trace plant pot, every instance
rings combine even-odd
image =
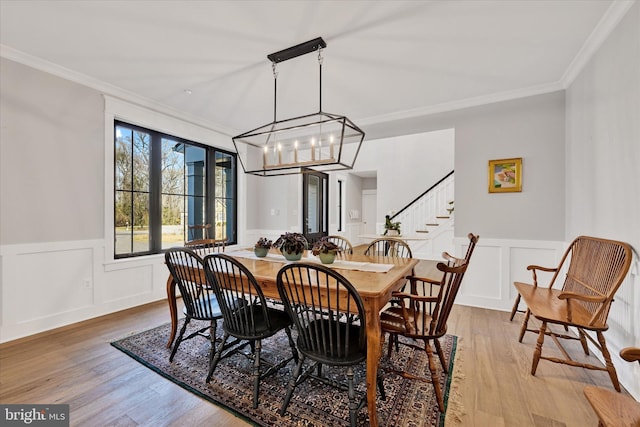
[[[400,234],[399,230],[389,229],[388,228],[386,235],[391,236],[399,236]]]
[[[293,253],[282,251],[281,251],[284,257],[289,261],[298,261],[300,260],[302,256],[302,252],[297,253]]]
[[[329,252],[325,253],[319,253],[318,257],[319,257],[323,265],[324,264],[332,264],[335,260],[336,256],[336,252]]]
[[[269,250],[269,248],[261,247],[257,247],[255,248],[254,249],[254,254],[258,257],[264,257],[268,254]]]

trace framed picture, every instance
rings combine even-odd
[[[508,159],[490,160],[488,167],[488,187],[490,193],[509,192],[522,192],[522,158],[512,158]]]

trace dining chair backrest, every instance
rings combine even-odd
[[[402,258],[412,258],[412,253],[411,249],[407,243],[399,238],[387,237],[379,238],[371,242],[365,250],[364,254],[370,256],[384,256]]]
[[[195,251],[203,257],[212,253],[217,253],[225,251],[226,244],[228,240],[226,239],[198,239],[192,240],[185,242],[184,246],[191,249]]]
[[[298,333],[298,350],[313,360],[332,365],[351,365],[366,359],[365,311],[362,299],[352,284],[341,274],[322,265],[301,262],[286,265],[278,272],[277,279],[278,291],[287,311],[293,319]]]
[[[207,224],[189,225],[188,228],[188,239],[190,240],[203,239],[207,239],[211,238],[211,233],[212,225],[208,223]]]
[[[470,233],[468,234],[469,242],[464,258],[459,258],[451,255],[447,252],[443,252],[442,256],[447,262],[448,266],[456,266],[460,265],[464,263],[469,263],[480,236]]]
[[[165,254],[165,262],[180,292],[188,315],[193,318],[198,319],[210,319],[217,314],[213,312],[218,308],[211,304],[202,302],[215,301],[214,291],[206,285],[206,279],[204,275],[203,262],[202,258],[191,249],[178,247],[169,249]]]
[[[219,253],[206,256],[204,260],[204,268],[209,285],[214,289],[224,318],[223,326],[226,331],[239,338],[248,339],[257,337],[267,330],[271,330],[270,316],[268,315],[267,302],[261,289],[252,273],[238,261],[225,254]]]
[[[353,253],[353,247],[350,241],[344,237],[335,235],[330,235],[332,236],[327,236],[327,240],[339,246],[344,254],[352,255]]]

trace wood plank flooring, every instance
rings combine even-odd
[[[245,422],[222,409],[195,396],[143,366],[108,344],[118,338],[168,322],[169,316],[166,302],[160,301],[0,345],[0,403],[69,403],[71,408],[71,426],[245,426]],[[459,354],[446,425],[451,426],[542,427],[551,426],[597,426],[597,419],[583,395],[583,388],[590,384],[611,388],[607,374],[541,361],[536,377],[529,374],[535,337],[529,333],[522,344],[517,342],[521,314],[511,323],[508,319],[509,313],[461,306],[455,306],[450,319],[449,332],[459,337]],[[572,355],[580,355],[581,351],[579,347],[568,347]],[[555,349],[550,341],[546,347]]]

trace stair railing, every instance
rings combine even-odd
[[[426,228],[427,223],[431,221],[436,221],[438,216],[447,214],[447,210],[451,208],[450,202],[453,202],[454,192],[454,171],[451,171],[421,194],[393,215],[390,217],[393,222],[401,221],[401,229],[403,234],[415,234],[419,227]]]

